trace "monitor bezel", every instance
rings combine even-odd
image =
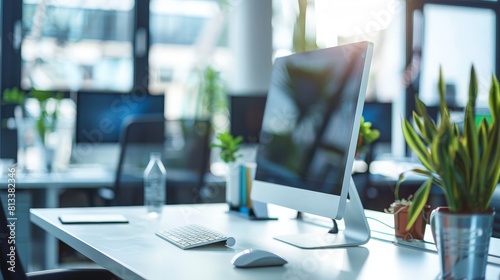
[[[343,176],[341,192],[340,195],[329,194],[303,189],[268,182],[255,179],[252,184],[251,198],[258,201],[275,204],[302,212],[313,214],[334,219],[341,219],[344,215],[345,208],[351,182],[352,175],[351,175],[360,124],[369,76],[370,67],[373,54],[373,43],[364,41],[334,47],[344,54],[348,54],[354,51],[359,51],[360,54],[364,52],[364,57],[362,75],[358,95],[353,128],[351,135],[346,164]],[[264,120],[266,114],[271,111],[266,108],[271,104],[267,103],[264,115]],[[290,56],[299,56],[307,53],[290,54]],[[331,48],[315,51],[328,51]],[[288,59],[286,56],[278,59]],[[273,78],[275,74],[273,70]]]

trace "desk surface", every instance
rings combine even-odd
[[[115,180],[115,175],[113,171],[100,167],[84,167],[80,168],[72,168],[62,172],[40,173],[16,173],[16,188],[27,189],[45,189],[49,188],[53,189],[70,188],[93,188],[108,187],[112,186]],[[0,178],[0,182],[7,182],[8,176],[4,173]]]
[[[280,219],[276,221],[251,221],[236,215],[226,213],[227,208],[226,204],[199,204],[195,205],[166,205],[161,219],[157,221],[148,219],[144,207],[75,208],[53,209],[31,209],[31,221],[96,262],[124,279],[296,279],[435,279],[439,271],[437,254],[396,245],[373,238],[365,245],[356,247],[335,249],[305,250],[274,240],[272,236],[300,232],[325,232],[324,227],[289,219]],[[181,250],[153,234],[157,229],[193,223],[207,226],[236,238],[235,247],[227,247],[216,245],[187,250]],[[269,250],[287,259],[288,264],[282,267],[239,269],[233,267],[229,262],[235,254],[247,248],[255,248]],[[62,225],[58,219],[59,215],[70,213],[120,213],[128,217],[130,224]],[[500,279],[500,266],[487,265],[487,279]]]

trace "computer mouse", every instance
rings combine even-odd
[[[235,267],[242,268],[264,267],[273,266],[281,266],[287,263],[287,261],[281,257],[273,253],[267,251],[261,250],[251,249],[247,249],[239,253],[234,256],[231,262]]]

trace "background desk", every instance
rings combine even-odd
[[[273,236],[289,233],[309,231],[324,232],[326,228],[294,220],[282,219],[275,221],[250,221],[236,215],[225,213],[227,206],[223,204],[199,204],[195,205],[177,205],[165,206],[161,220],[157,221],[148,219],[144,207],[76,208],[54,209],[31,209],[31,221],[101,265],[124,279],[276,279],[435,279],[439,271],[439,262],[437,254],[396,245],[373,238],[365,245],[356,247],[335,249],[305,250],[274,240]],[[207,246],[189,250],[182,250],[153,234],[158,228],[184,225],[190,223],[195,223],[207,226],[235,237],[236,245],[230,248],[221,246]],[[234,254],[248,248],[257,248],[269,250],[287,259],[289,263],[283,267],[248,269],[236,269],[229,263]],[[59,215],[71,213],[122,213],[130,220],[130,224],[70,225],[62,225],[58,219]],[[487,279],[500,279],[500,266],[487,265]]]
[[[115,179],[113,171],[104,169],[101,167],[83,167],[79,168],[71,168],[64,172],[42,173],[17,173],[15,181],[16,189],[16,203],[17,213],[20,217],[18,222],[21,226],[23,232],[19,234],[18,239],[21,256],[25,264],[32,264],[27,270],[38,270],[42,268],[53,268],[57,266],[58,255],[57,244],[57,240],[51,235],[38,234],[31,231],[28,217],[29,213],[29,209],[35,205],[38,207],[48,207],[52,208],[59,207],[59,195],[63,190],[80,188],[83,189],[92,189],[106,187],[112,187]],[[35,258],[30,256],[36,252],[32,252],[32,243],[43,243],[46,253],[42,252]],[[7,190],[8,177],[5,173],[0,178],[0,190]],[[45,264],[39,262],[40,256],[44,257]],[[30,261],[30,259],[37,259],[38,261]]]

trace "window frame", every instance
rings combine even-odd
[[[8,38],[8,40],[2,40],[1,47],[0,90],[0,99],[3,98],[3,90],[14,87],[21,88],[21,66],[22,62],[21,53],[21,43],[17,44],[24,34],[22,32],[23,1],[15,0],[4,0],[0,2],[0,6],[2,21],[1,26],[2,38]],[[150,0],[136,0],[134,6],[134,19],[132,40],[133,78],[132,88],[128,93],[139,91],[143,93],[149,94],[149,65],[148,61],[149,53],[150,36],[149,32],[150,10]],[[7,119],[13,117],[14,113],[14,105],[2,105],[0,108],[0,118],[2,121],[2,125],[0,129],[0,158],[17,158],[17,139],[16,130],[7,128],[5,124]],[[70,98],[70,91],[64,91],[65,97]],[[112,91],[118,94],[128,94],[122,92]]]

